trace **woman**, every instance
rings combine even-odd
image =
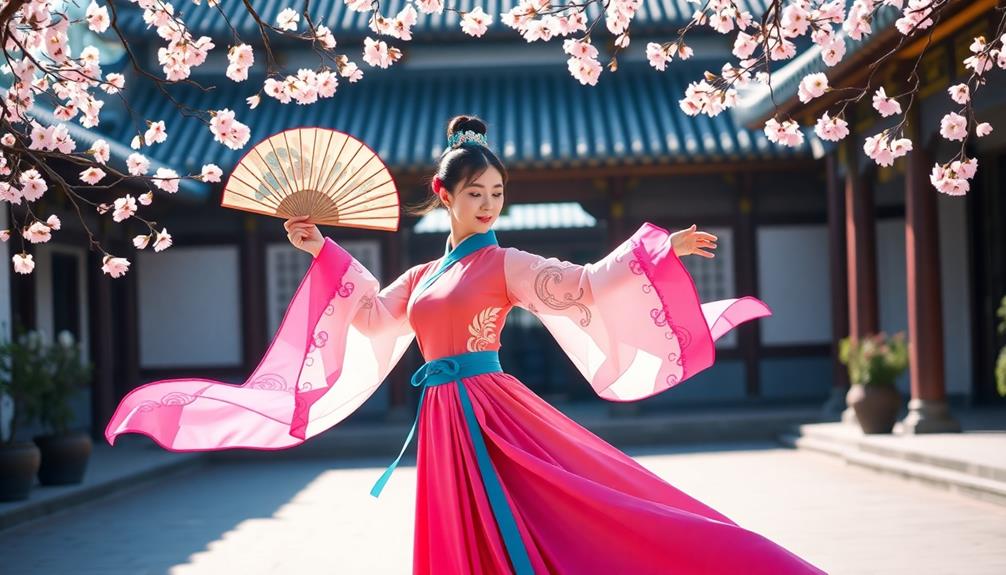
[[[535,313],[599,395],[613,401],[635,401],[665,390],[713,364],[713,341],[741,322],[770,314],[765,304],[751,297],[700,304],[690,277],[678,258],[691,253],[712,258],[716,237],[692,227],[674,234],[648,223],[601,261],[582,266],[498,245],[492,227],[503,206],[507,171],[485,142],[486,125],[477,118],[458,116],[448,124],[448,144],[432,183],[433,197],[417,211],[422,214],[442,205],[450,213],[451,228],[443,258],[412,267],[384,289],[365,268],[303,216],[284,223],[291,243],[315,257],[265,358],[245,385],[235,386],[204,380],[171,380],[137,388],[124,399],[105,432],[110,444],[118,433],[145,432],[167,449],[288,448],[322,432],[349,415],[373,393],[415,337],[426,362],[411,378],[420,393],[417,420],[401,451],[418,431],[418,480],[413,571],[422,574],[516,574],[822,573],[802,559],[683,493],[568,418],[502,370],[498,360],[499,335],[513,305]],[[398,462],[397,458],[376,483],[371,495],[378,496]]]

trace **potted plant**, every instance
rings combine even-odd
[[[0,401],[13,409],[4,409],[5,413],[12,412],[0,433],[0,501],[14,501],[26,499],[29,495],[41,460],[39,448],[31,441],[16,441],[18,423],[27,423],[30,404],[38,398],[32,391],[42,385],[41,376],[43,370],[37,365],[41,360],[36,346],[41,345],[40,338],[30,338],[23,334],[8,341],[0,341]]]
[[[33,438],[41,453],[41,464],[37,475],[41,485],[61,485],[81,482],[93,447],[93,443],[87,430],[71,430],[73,415],[71,400],[88,386],[91,375],[91,364],[82,359],[80,346],[69,331],[62,331],[51,345],[43,342],[39,348],[39,356],[42,361],[35,363],[43,371],[34,378],[41,383],[34,390],[35,399],[28,403],[28,416],[41,424],[48,433]]]
[[[902,398],[895,385],[895,379],[908,367],[908,352],[904,331],[889,337],[883,332],[862,337],[855,341],[850,337],[840,340],[840,361],[848,367],[849,377],[852,384],[846,396],[847,404],[853,408],[863,432],[868,434],[891,433],[901,406]]]

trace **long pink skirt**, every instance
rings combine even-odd
[[[742,528],[715,510],[680,491],[548,404],[513,376],[503,373],[488,373],[464,379],[492,461],[536,574],[763,574],[770,575],[825,573],[761,535]],[[513,572],[485,491],[455,383],[428,387],[420,416],[417,459],[418,479],[414,556],[414,574],[504,574]]]

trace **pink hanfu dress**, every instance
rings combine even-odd
[[[144,433],[168,450],[192,451],[234,448],[279,449],[293,447],[333,426],[357,409],[377,389],[415,337],[428,367],[449,358],[494,357],[510,309],[517,305],[536,315],[600,397],[613,401],[635,401],[663,392],[713,364],[715,340],[740,323],[771,314],[765,303],[751,297],[701,303],[689,274],[674,253],[666,230],[646,222],[627,240],[599,262],[579,265],[498,245],[492,231],[467,237],[453,251],[467,253],[445,268],[446,257],[412,267],[385,288],[352,256],[329,238],[310,266],[265,357],[250,378],[240,386],[203,379],[163,380],[136,388],[123,399],[105,430],[109,444],[121,433]],[[424,387],[417,428],[417,487],[413,573],[438,575],[489,574],[816,574],[824,572],[761,535],[748,530],[676,488],[556,410],[512,376],[498,369]]]

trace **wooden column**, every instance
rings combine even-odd
[[[389,393],[387,419],[391,421],[407,421],[410,414],[407,394],[409,387],[408,377],[411,377],[410,369],[414,369],[408,360],[408,351],[399,363],[390,373],[386,385],[390,386]],[[403,243],[407,241],[410,230],[403,227],[397,234],[382,234],[382,251],[384,255],[382,284],[387,285],[406,271],[407,267],[402,256]]]
[[[879,331],[878,296],[876,268],[876,227],[872,181],[860,175],[857,149],[858,135],[853,132],[843,142],[846,161],[846,169],[844,185],[846,240],[847,260],[847,286],[849,322],[849,335],[854,341],[863,336]],[[842,415],[842,420],[850,424],[856,421],[853,410],[847,407]]]
[[[878,297],[876,267],[876,226],[873,187],[873,183],[859,174],[857,147],[852,143],[856,141],[852,136],[846,139],[847,166],[844,185],[847,262],[847,282],[849,305],[849,333],[855,338],[879,331]]]
[[[101,252],[89,252],[87,268],[88,281],[90,285],[89,296],[91,313],[90,318],[91,352],[94,366],[92,388],[91,409],[93,425],[91,431],[92,438],[96,441],[104,441],[104,428],[112,416],[117,403],[120,398],[115,386],[115,335],[113,313],[113,287],[111,282],[117,281],[101,271],[103,255]],[[106,250],[110,250],[108,234],[103,229],[99,241]]]
[[[141,271],[136,254],[128,257],[132,263],[130,270],[126,275],[114,281],[121,282],[123,300],[120,305],[123,316],[121,344],[117,354],[121,361],[123,375],[120,388],[117,392],[116,402],[123,395],[141,384],[140,375],[140,362],[139,289],[139,279]],[[107,420],[94,422],[94,426],[102,428],[107,424]],[[118,248],[118,253],[130,253],[129,248]]]
[[[242,348],[245,377],[250,376],[264,355],[267,343],[267,305],[265,293],[265,264],[264,243],[258,222],[253,215],[243,216],[243,234],[241,240],[240,257],[242,323]]]
[[[832,340],[831,344],[832,364],[832,386],[830,396],[822,407],[822,414],[826,417],[838,415],[846,408],[845,396],[850,385],[847,367],[839,361],[839,341],[849,333],[849,303],[846,262],[847,262],[845,230],[843,226],[845,221],[845,200],[839,178],[837,151],[826,156],[826,183],[828,220],[831,299]]]
[[[904,433],[960,432],[960,425],[949,413],[945,392],[942,308],[937,193],[929,182],[928,174],[930,167],[925,149],[915,129],[916,148],[907,156],[906,183],[906,216],[905,220],[906,246],[909,361],[911,392],[908,414],[902,423]],[[910,120],[915,127],[919,125],[917,107]]]
[[[734,261],[738,293],[758,295],[757,259],[757,232],[754,219],[754,174],[750,172],[737,173],[737,222]],[[758,354],[760,347],[760,331],[757,322],[751,322],[737,326],[738,345],[744,361],[746,389],[746,397],[755,399],[761,395],[760,384],[760,374]]]

